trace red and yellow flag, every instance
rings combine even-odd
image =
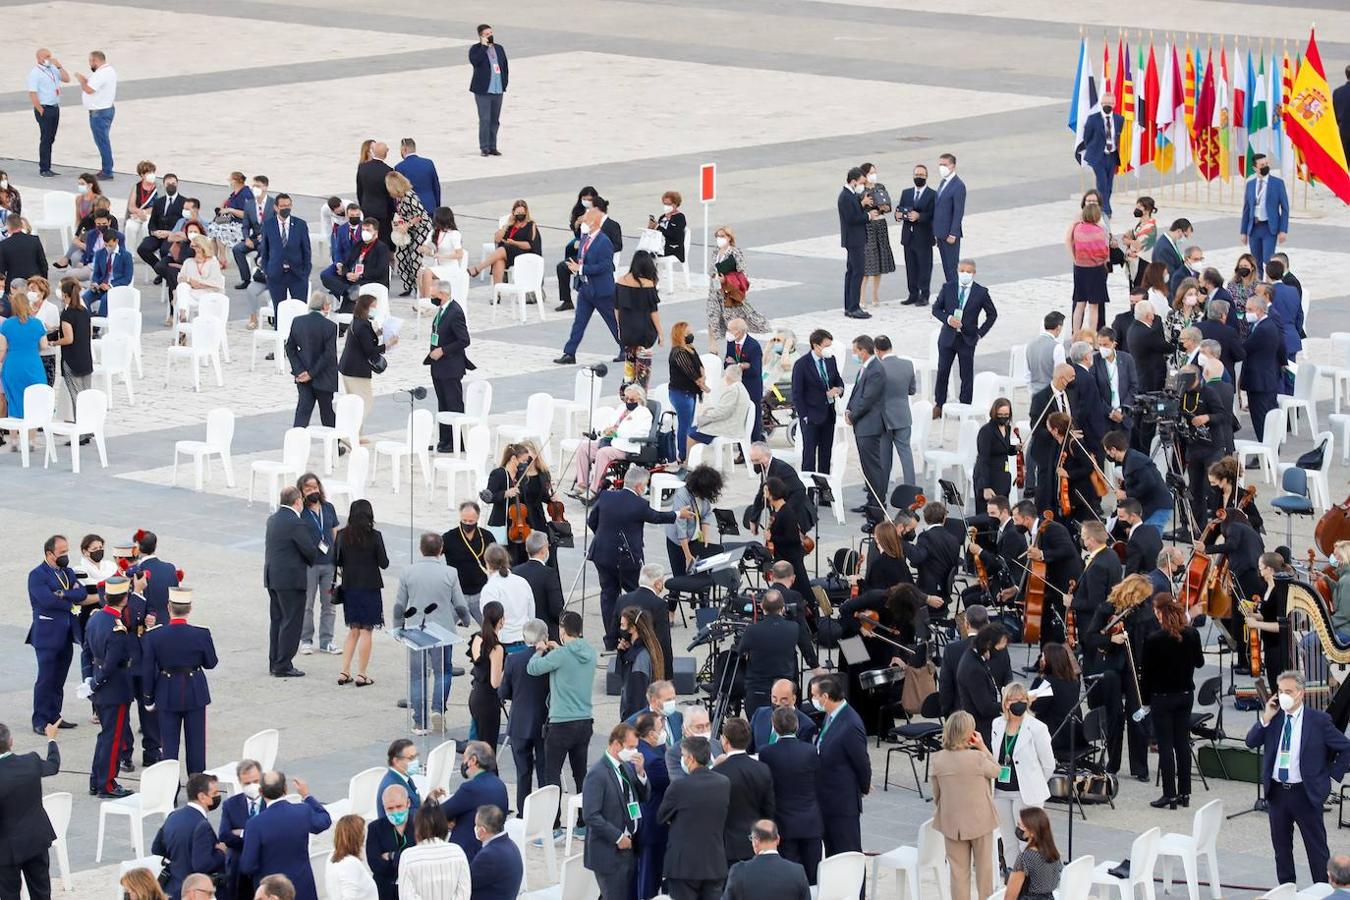
[[[1346,203],[1350,205],[1350,173],[1332,106],[1331,94],[1313,32],[1311,33],[1304,61],[1292,85],[1290,101],[1283,107],[1283,120],[1286,132],[1296,149],[1302,153],[1309,174],[1325,184]]]
[[[1118,45],[1116,84],[1117,96],[1115,108],[1120,112],[1123,118],[1123,124],[1119,143],[1120,161],[1118,172],[1122,174],[1134,169],[1134,139],[1136,112],[1135,88],[1130,63],[1130,48],[1122,43]]]
[[[1191,138],[1191,145],[1195,148],[1195,114],[1197,94],[1197,75],[1194,56],[1191,48],[1187,47],[1184,52],[1185,56],[1185,63],[1183,70],[1184,120],[1187,132]]]
[[[1214,125],[1216,97],[1212,51],[1205,65],[1194,113],[1195,126],[1194,131],[1195,160],[1198,171],[1206,180],[1211,181],[1220,174],[1220,150],[1218,138],[1218,130]]]

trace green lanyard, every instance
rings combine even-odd
[[[1013,751],[1018,737],[1019,732],[1015,732],[1011,734],[1005,734],[1003,742],[1003,759],[1007,760],[1011,760]]]

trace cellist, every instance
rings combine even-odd
[[[1065,641],[1064,617],[1065,613],[1064,600],[1070,581],[1078,579],[1082,572],[1082,564],[1077,550],[1067,529],[1055,520],[1046,521],[1040,515],[1034,502],[1023,499],[1013,510],[1013,518],[1016,525],[1024,530],[1029,544],[1026,554],[1027,560],[1036,561],[1043,560],[1046,564],[1046,587],[1041,627],[1041,644]],[[1023,561],[1014,561],[1014,572],[1021,572],[1024,592],[1026,565]]]
[[[1259,570],[1259,561],[1264,550],[1262,539],[1250,525],[1246,516],[1240,509],[1225,510],[1225,516],[1218,530],[1218,539],[1205,543],[1198,540],[1193,544],[1196,552],[1211,555],[1225,555],[1228,560],[1231,577],[1237,586],[1238,596],[1248,601],[1254,595],[1264,595],[1267,585]],[[1233,610],[1225,623],[1235,642],[1241,645],[1243,621],[1235,604]],[[1240,654],[1234,670],[1239,674],[1251,674],[1246,660]]]

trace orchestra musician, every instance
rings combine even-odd
[[[1225,517],[1218,530],[1218,539],[1205,544],[1196,539],[1194,546],[1196,551],[1210,556],[1222,555],[1227,557],[1230,575],[1237,586],[1237,596],[1247,600],[1266,594],[1268,585],[1259,570],[1259,561],[1265,549],[1261,538],[1251,526],[1244,512],[1239,509],[1226,510]],[[1240,613],[1235,603],[1226,624],[1235,642],[1240,642],[1242,635]],[[1234,670],[1239,674],[1250,674],[1246,659],[1240,654]]]
[[[1071,415],[1067,388],[1075,376],[1075,369],[1066,363],[1054,366],[1051,382],[1031,397],[1030,417],[1032,425],[1030,461],[1035,473],[1034,501],[1038,510],[1053,509],[1059,483],[1055,473],[1061,449],[1061,441],[1052,439],[1048,427],[1048,419],[1051,413],[1058,412]]]
[[[756,442],[751,447],[749,455],[751,463],[760,480],[759,490],[755,492],[754,498],[743,517],[743,524],[756,536],[764,526],[762,520],[767,504],[764,488],[769,478],[776,478],[783,482],[787,490],[787,503],[797,515],[798,522],[806,532],[814,527],[815,519],[808,497],[806,488],[797,472],[789,462],[774,457],[766,443]]]
[[[1163,795],[1149,804],[1153,807],[1175,809],[1178,805],[1189,807],[1191,784],[1190,734],[1194,696],[1194,672],[1204,665],[1202,642],[1197,630],[1188,624],[1187,611],[1167,593],[1156,593],[1151,600],[1160,628],[1145,640],[1139,653],[1141,691],[1143,702],[1150,710],[1149,716],[1158,746]]]
[[[1108,434],[1103,440],[1104,453],[1117,467],[1121,474],[1120,482],[1115,492],[1118,502],[1128,497],[1136,501],[1141,508],[1142,521],[1156,528],[1160,537],[1166,528],[1172,509],[1172,497],[1167,485],[1157,467],[1148,455],[1129,446],[1129,435],[1123,432],[1115,431]]]
[[[1134,574],[1119,583],[1111,593],[1109,600],[1096,608],[1086,626],[1079,628],[1079,637],[1083,650],[1083,670],[1087,676],[1104,675],[1088,692],[1089,708],[1105,708],[1107,723],[1107,771],[1115,775],[1119,770],[1127,717],[1130,774],[1139,781],[1148,781],[1147,755],[1149,742],[1139,722],[1134,722],[1133,713],[1139,708],[1138,659],[1130,653],[1131,648],[1137,655],[1146,640],[1158,626],[1150,602],[1154,592],[1149,578]]]
[[[926,528],[915,536],[912,544],[906,549],[906,555],[916,568],[915,584],[928,598],[928,605],[934,610],[934,614],[943,617],[950,600],[948,585],[962,558],[961,540],[946,526],[947,508],[943,503],[931,502],[924,506],[922,513]]]
[[[1202,380],[1198,369],[1193,365],[1185,365],[1178,372],[1178,383],[1183,391],[1180,402],[1182,415],[1188,418],[1191,425],[1202,430],[1198,436],[1187,436],[1184,431],[1179,435],[1178,445],[1186,465],[1187,478],[1191,493],[1191,508],[1193,519],[1197,526],[1207,520],[1209,482],[1206,476],[1209,466],[1225,454],[1224,435],[1230,435],[1227,443],[1231,443],[1231,420],[1232,398],[1229,390],[1226,407],[1220,392],[1213,385]],[[1221,364],[1215,363],[1221,373]]]
[[[1286,642],[1281,633],[1281,622],[1287,614],[1287,597],[1289,586],[1293,579],[1293,572],[1279,552],[1268,552],[1260,554],[1258,566],[1264,589],[1256,595],[1260,599],[1257,609],[1253,614],[1245,616],[1246,627],[1260,631],[1261,651],[1262,655],[1261,666],[1266,676],[1272,695],[1278,693],[1277,678],[1289,665],[1285,646]],[[1251,599],[1253,595],[1247,594],[1247,600]]]
[[[1078,551],[1067,528],[1055,520],[1045,520],[1040,516],[1036,503],[1023,499],[1013,510],[1014,522],[1026,532],[1029,546],[1026,555],[1028,560],[1044,560],[1046,564],[1046,579],[1045,606],[1041,626],[1041,643],[1063,642],[1065,638],[1064,604],[1070,580],[1078,580],[1083,570]],[[1025,576],[1022,580],[1025,590]]]
[[[956,670],[957,708],[968,712],[975,720],[976,729],[988,743],[991,739],[993,721],[1002,714],[1000,689],[996,682],[990,663],[993,656],[1000,650],[1006,650],[1009,636],[1000,624],[990,624],[981,628],[970,642],[969,648],[960,655]]]
[[[883,734],[889,731],[892,724],[895,697],[880,691],[868,691],[861,688],[858,677],[863,671],[904,666],[922,667],[927,661],[925,597],[913,584],[901,583],[889,588],[870,589],[844,602],[840,607],[845,636],[863,635],[870,659],[861,665],[849,667],[848,680],[850,702],[870,729],[875,722]],[[876,625],[871,632],[864,631],[859,613],[874,613]]]
[[[1015,567],[1024,565],[1028,542],[1014,521],[1007,496],[995,495],[986,502],[986,513],[997,523],[994,552],[979,548],[979,557],[991,581],[991,589],[1001,602],[1006,602],[1016,595],[1021,569]]]
[[[1158,552],[1155,568],[1147,573],[1155,592],[1176,593],[1176,583],[1178,575],[1184,574],[1187,560],[1186,556],[1178,547],[1168,546],[1163,548]]]
[[[866,571],[848,578],[858,583],[860,591],[873,590],[887,590],[900,583],[913,583],[913,577],[905,556],[905,545],[895,524],[887,519],[877,524],[873,532],[873,551],[866,560]]]
[[[1050,730],[1053,748],[1058,756],[1067,756],[1070,743],[1070,729],[1063,724],[1079,706],[1081,693],[1078,662],[1065,643],[1047,643],[1041,647],[1040,674],[1033,680],[1031,688],[1033,694],[1040,694],[1032,700],[1031,707],[1036,716]],[[1051,688],[1052,693],[1047,695],[1039,692],[1043,684]],[[1075,746],[1082,746],[1082,738],[1076,735],[1072,738]]]
[[[802,586],[804,590],[809,590],[810,580],[805,564],[804,531],[798,513],[788,504],[789,486],[782,480],[772,476],[765,483],[764,494],[770,513],[768,537],[775,561],[784,561],[792,565],[795,573],[795,583]]]
[[[1228,455],[1211,464],[1207,474],[1210,487],[1209,497],[1210,503],[1209,513],[1210,519],[1219,508],[1240,509],[1245,513],[1252,528],[1259,533],[1264,533],[1264,524],[1258,506],[1255,502],[1245,502],[1243,492],[1238,483],[1241,472],[1236,456]]]
[[[1043,508],[1055,511],[1058,518],[1079,522],[1100,518],[1100,498],[1093,486],[1092,475],[1098,471],[1095,461],[1087,451],[1086,446],[1077,434],[1071,433],[1072,423],[1067,414],[1052,412],[1048,418],[1048,434],[1059,449],[1060,455],[1054,471],[1056,488],[1051,506]],[[1065,516],[1063,505],[1063,494],[1060,484],[1061,479],[1067,479],[1070,510]]]
[[[1159,530],[1147,524],[1144,520],[1142,506],[1137,499],[1127,497],[1118,501],[1116,512],[1116,519],[1125,525],[1128,536],[1126,541],[1125,556],[1122,575],[1147,574],[1156,567],[1158,555],[1162,549],[1162,539]]]
[[[987,501],[998,495],[1006,496],[1010,494],[1013,483],[1012,459],[1019,451],[1020,441],[1012,432],[1012,405],[1009,399],[1000,396],[991,406],[988,420],[977,432],[975,464],[972,475],[974,496],[977,501]]]
[[[1087,562],[1073,594],[1072,604],[1080,634],[1095,612],[1107,602],[1112,592],[1123,578],[1122,563],[1113,551],[1108,548],[1109,540],[1105,528],[1100,522],[1092,521],[1084,524],[1081,533],[1082,546],[1087,553]]]

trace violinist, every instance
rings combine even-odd
[[[986,502],[986,512],[997,524],[994,553],[980,548],[979,554],[991,582],[991,589],[1001,602],[1008,602],[1016,595],[1021,565],[1024,561],[1027,548],[1027,540],[1013,520],[1008,498],[1002,495],[997,495]]]
[[[906,555],[916,568],[915,584],[928,598],[928,604],[934,615],[943,616],[950,600],[948,585],[962,558],[962,541],[945,524],[949,512],[943,503],[929,502],[921,510],[926,528],[914,538],[912,545],[907,548]]]
[[[901,583],[913,583],[914,579],[905,556],[905,545],[896,526],[890,520],[878,523],[873,533],[875,550],[866,561],[866,570],[860,581],[860,590],[888,590]]]
[[[1180,432],[1178,444],[1181,454],[1186,463],[1187,480],[1191,490],[1191,508],[1194,523],[1207,521],[1209,484],[1206,475],[1210,465],[1224,455],[1223,436],[1231,433],[1232,400],[1230,389],[1227,408],[1213,386],[1204,382],[1198,368],[1193,365],[1186,365],[1179,370],[1178,383],[1183,392],[1180,401],[1181,413],[1196,431],[1192,434]],[[1221,373],[1221,365],[1216,363]]]
[[[1264,524],[1257,503],[1252,500],[1247,500],[1239,483],[1241,471],[1236,457],[1229,455],[1218,460],[1210,465],[1207,476],[1210,487],[1209,498],[1209,517],[1213,518],[1215,512],[1220,508],[1231,509],[1240,509],[1245,513],[1252,528],[1259,533],[1264,533]]]
[[[797,513],[787,502],[789,494],[788,486],[780,479],[774,477],[767,480],[764,486],[764,497],[770,512],[768,537],[775,561],[788,562],[794,569],[796,584],[801,585],[804,590],[809,590],[810,580],[805,564],[804,534]]]
[[[846,635],[862,634],[870,657],[865,664],[849,667],[850,702],[869,725],[880,720],[883,733],[889,730],[893,707],[889,701],[898,699],[898,691],[866,691],[861,689],[857,678],[863,671],[904,666],[923,666],[927,659],[925,596],[910,583],[900,583],[888,589],[870,589],[844,602],[839,608]]]
[[[1225,517],[1218,529],[1218,538],[1207,543],[1197,540],[1194,544],[1196,552],[1227,557],[1231,576],[1237,586],[1238,596],[1246,600],[1265,594],[1267,585],[1259,570],[1259,562],[1264,551],[1263,542],[1241,510],[1234,509],[1225,511]],[[1240,615],[1236,603],[1226,623],[1230,634],[1239,643],[1242,635]],[[1239,655],[1235,670],[1238,674],[1251,674],[1246,660]]]
[[[1106,456],[1118,467],[1122,477],[1115,493],[1118,503],[1130,497],[1140,505],[1143,522],[1155,528],[1160,537],[1170,520],[1173,505],[1171,494],[1158,468],[1147,454],[1129,446],[1129,435],[1124,432],[1112,431],[1102,440]]]
[[[513,566],[529,558],[525,548],[525,538],[531,530],[547,530],[547,519],[543,504],[552,497],[551,479],[546,468],[535,467],[536,455],[528,444],[507,444],[502,454],[499,466],[490,472],[483,498],[492,504],[487,526],[499,543],[507,544]],[[557,565],[551,552],[549,565]],[[514,529],[507,526],[512,522],[518,523]],[[512,533],[518,539],[509,539]],[[523,521],[525,529],[518,527]]]
[[[1129,719],[1129,773],[1138,780],[1146,782],[1148,778],[1147,762],[1148,740],[1139,724],[1134,722],[1132,714],[1139,706],[1137,659],[1127,653],[1127,645],[1138,653],[1157,624],[1149,602],[1154,593],[1149,578],[1134,574],[1119,583],[1111,593],[1109,601],[1101,604],[1079,630],[1084,655],[1083,668],[1085,674],[1103,676],[1088,692],[1089,708],[1105,708],[1107,721],[1107,772],[1119,773],[1123,739],[1125,735],[1127,714]]]
[[[1105,528],[1100,522],[1092,521],[1084,524],[1081,533],[1082,546],[1087,553],[1087,562],[1073,595],[1072,603],[1080,633],[1096,611],[1106,604],[1111,593],[1123,578],[1121,561],[1109,547],[1109,539]]]
[[[1174,546],[1165,546],[1157,554],[1156,567],[1147,573],[1156,593],[1177,593],[1176,581],[1180,577],[1184,578],[1187,562],[1187,557],[1180,549]]]
[[[1123,575],[1146,574],[1154,570],[1159,554],[1163,548],[1160,531],[1144,521],[1142,507],[1137,499],[1127,497],[1117,502],[1116,517],[1128,530]],[[1170,584],[1158,590],[1171,591]]]
[[[1034,499],[1038,510],[1055,510],[1055,502],[1058,495],[1059,479],[1054,475],[1061,450],[1061,441],[1052,439],[1048,427],[1048,418],[1053,413],[1057,412],[1072,415],[1066,390],[1075,378],[1075,369],[1067,364],[1055,365],[1050,383],[1032,396],[1030,414],[1032,425],[1032,434],[1029,438],[1031,450],[1031,464],[1035,472],[1035,486]]]
[[[1278,693],[1277,678],[1288,666],[1289,662],[1286,658],[1285,643],[1281,635],[1281,622],[1287,614],[1287,597],[1289,586],[1294,577],[1293,570],[1279,553],[1267,552],[1259,556],[1259,573],[1262,583],[1262,590],[1254,594],[1260,600],[1254,614],[1245,616],[1245,625],[1260,632],[1262,659],[1261,665],[1273,695]],[[1250,600],[1253,594],[1247,594],[1246,598]]]
[[[1013,514],[1015,523],[1026,532],[1029,547],[1026,552],[1026,559],[1035,561],[1044,560],[1046,564],[1045,610],[1041,625],[1041,643],[1063,642],[1065,638],[1064,629],[1065,597],[1070,581],[1079,579],[1083,571],[1081,559],[1067,528],[1057,521],[1042,519],[1033,501],[1023,500],[1014,507]],[[1026,561],[1018,561],[1014,566],[1015,572],[1020,564],[1025,574]]]
[[[1051,413],[1048,419],[1048,432],[1059,451],[1054,480],[1058,490],[1052,507],[1057,517],[1080,522],[1101,517],[1099,496],[1093,486],[1092,477],[1097,471],[1095,462],[1089,455],[1079,436],[1070,433],[1072,423],[1068,416],[1062,413]],[[1067,513],[1064,505],[1067,498]]]
[[[1015,457],[1020,451],[1020,440],[1012,434],[1012,405],[1009,399],[1000,396],[991,406],[988,420],[977,433],[975,462],[972,477],[976,501],[986,501],[997,495],[1009,496],[1013,485]]]

